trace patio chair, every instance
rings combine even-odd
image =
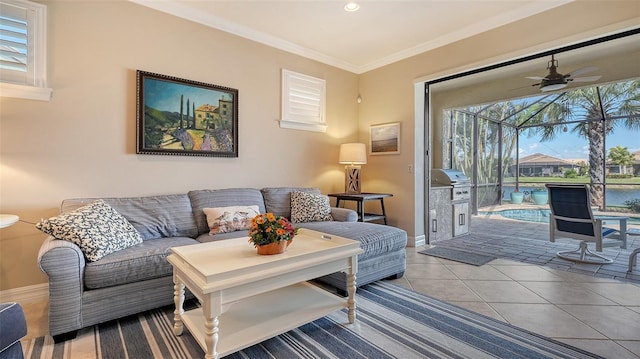
[[[618,246],[626,249],[626,227],[628,217],[594,216],[591,207],[591,199],[589,191],[586,185],[547,184],[551,213],[550,218],[550,241],[555,243],[556,237],[576,239],[581,241],[578,248],[572,251],[563,251],[557,252],[558,257],[573,261],[597,264],[609,264],[614,260],[592,252],[588,247],[588,243],[594,242],[596,252],[601,252],[603,247]],[[603,221],[618,221],[620,225],[619,229],[603,227]]]
[[[640,254],[640,248],[635,248],[631,253],[629,257],[628,272],[632,272],[637,260],[638,254]],[[627,231],[627,235],[636,236],[640,236],[640,229],[633,228]]]

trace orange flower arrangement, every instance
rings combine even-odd
[[[260,214],[253,218],[251,222],[251,226],[249,232],[249,242],[253,244],[255,247],[265,245],[271,243],[283,241],[291,241],[298,232],[298,228],[293,226],[289,220],[281,216],[276,216],[270,212],[264,214]]]

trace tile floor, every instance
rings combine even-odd
[[[417,253],[425,247],[407,248],[407,270],[404,277],[393,282],[434,297],[587,350],[608,358],[640,358],[640,282],[607,278],[588,272],[581,273],[571,272],[568,266],[555,268],[512,259],[498,259],[479,267],[432,257]],[[47,334],[47,303],[24,303],[29,329],[28,339]],[[488,233],[494,236],[517,224],[474,217],[471,223],[471,234],[465,237],[467,241],[484,238]],[[527,231],[530,238],[546,239],[547,231],[534,228]],[[633,273],[640,274],[640,268],[636,268]]]
[[[629,250],[625,251],[606,250],[608,254],[620,256],[612,266],[619,266],[624,263],[624,271],[609,271],[589,266],[573,267],[573,263],[557,263],[558,259],[543,261],[546,265],[537,262],[541,252],[538,247],[548,244],[547,224],[526,224],[522,222],[487,219],[474,217],[471,223],[471,234],[454,240],[457,245],[469,249],[479,246],[490,247],[488,236],[494,240],[505,240],[499,237],[515,238],[511,234],[516,227],[523,231],[516,237],[539,241],[539,245],[521,244],[503,253],[498,249],[484,251],[504,258],[499,258],[479,267],[429,256],[417,253],[427,247],[407,248],[407,270],[404,277],[393,282],[414,290],[584,349],[608,358],[640,358],[640,268],[635,267],[630,278],[620,277],[620,273],[625,273]],[[632,246],[640,246],[640,239],[635,239]],[[562,248],[575,245],[558,243]]]

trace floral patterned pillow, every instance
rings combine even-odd
[[[291,222],[296,223],[316,222],[327,221],[332,221],[330,202],[328,196],[297,191],[291,192]]]
[[[210,234],[213,235],[220,233],[225,233],[249,229],[251,225],[251,219],[259,214],[259,205],[253,205],[251,206],[237,206],[208,208],[203,208],[203,212],[205,213],[210,230]]]
[[[87,205],[70,212],[64,213],[58,216],[42,220],[36,224],[36,228],[58,239],[69,241],[79,246],[89,262],[93,262],[111,253],[139,244],[143,241],[138,231],[131,225],[129,221],[103,200],[97,200]]]

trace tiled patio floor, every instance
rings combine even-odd
[[[640,236],[628,236],[628,244],[627,249],[615,248],[605,248],[601,254],[614,260],[612,264],[601,265],[580,263],[566,260],[557,257],[556,252],[563,250],[572,250],[577,248],[578,240],[561,239],[553,243],[549,241],[548,224],[501,219],[496,216],[479,215],[472,218],[470,228],[470,234],[458,238],[430,243],[433,245],[450,247],[473,252],[493,255],[499,258],[550,267],[556,269],[598,277],[628,281],[640,284],[640,266],[635,267],[632,273],[627,272],[629,255],[636,248],[640,247]]]

